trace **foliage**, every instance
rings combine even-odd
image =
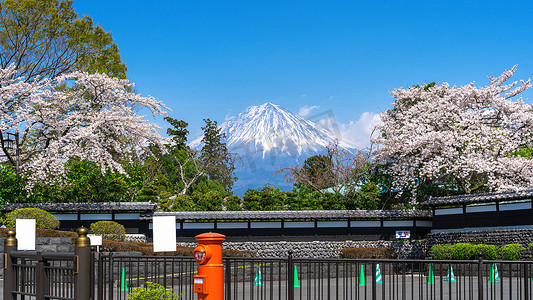
[[[235,195],[228,195],[230,196],[226,196],[223,200],[222,206],[223,210],[228,211],[241,211],[243,208],[243,202],[241,198]]]
[[[201,129],[204,131],[204,135],[202,139],[203,146],[200,152],[199,160],[203,163],[206,172],[210,179],[221,183],[227,191],[230,191],[236,179],[237,179],[234,174],[235,166],[235,155],[229,152],[224,141],[226,134],[221,132],[222,129],[217,126],[217,122],[209,119],[204,119],[206,125]]]
[[[481,252],[483,259],[490,260],[494,260],[498,259],[498,252],[500,248],[499,247],[494,245],[479,244],[473,246],[473,251],[475,254],[475,256],[478,256]]]
[[[164,211],[218,211],[223,210],[223,204],[228,203],[226,199],[232,199],[229,205],[233,210],[240,210],[240,200],[237,196],[233,196],[225,190],[224,186],[217,181],[207,180],[205,181],[200,181],[193,192],[189,195],[182,195],[165,199],[161,199],[159,202],[160,209]]]
[[[31,183],[47,181],[65,173],[65,162],[71,159],[91,161],[105,173],[106,169],[115,170],[121,173],[126,173],[120,162],[132,160],[136,154],[134,150],[149,152],[145,141],[149,141],[162,148],[165,141],[156,131],[157,125],[146,122],[143,116],[136,113],[139,108],[145,108],[157,115],[164,115],[166,107],[159,101],[151,97],[143,97],[132,92],[133,84],[124,79],[112,78],[103,74],[92,74],[77,72],[59,76],[53,81],[46,79],[37,80],[29,83],[20,78],[13,78],[18,70],[11,66],[0,70],[0,91],[3,96],[0,106],[0,131],[20,132],[22,172]],[[14,150],[8,150],[0,143],[8,162],[15,164]],[[65,88],[55,88],[62,84]]]
[[[140,179],[135,176],[139,163],[126,164],[122,164],[126,170],[126,175],[108,170],[104,173],[92,162],[74,160],[70,160],[66,166],[66,170],[64,184],[61,185],[62,197],[61,202],[113,202],[130,201],[134,200],[136,195],[142,187],[136,186]]]
[[[145,282],[146,287],[135,287],[132,292],[127,295],[127,299],[134,300],[150,300],[171,299],[178,299],[181,297],[172,291],[172,289],[168,290],[163,286],[159,284],[150,282]]]
[[[458,243],[449,248],[451,253],[451,258],[455,260],[466,260],[473,259],[477,256],[476,255],[473,245],[469,243]]]
[[[63,231],[48,229],[36,228],[36,237],[65,237],[76,238],[77,234],[74,232],[67,231]],[[0,238],[3,238],[7,237],[7,232],[13,229],[7,228],[0,228]]]
[[[20,202],[24,200],[26,196],[26,191],[23,189],[26,184],[25,180],[21,177],[16,175],[14,167],[7,165],[0,165],[0,205],[1,205],[7,202],[13,203]]]
[[[481,244],[459,243],[454,245],[446,244],[441,244],[433,245],[430,251],[433,259],[442,260],[470,260],[477,259],[479,253],[481,253],[483,259],[490,260],[502,259],[507,260],[516,260],[520,259],[522,254],[526,248],[519,244],[508,244],[501,247],[493,245]]]
[[[533,110],[531,105],[523,103],[521,99],[513,101],[515,97],[532,86],[529,80],[525,82],[504,84],[516,71],[516,66],[496,78],[489,76],[491,83],[484,87],[476,87],[472,84],[460,87],[451,86],[447,83],[416,86],[406,89],[400,88],[390,92],[395,99],[393,107],[381,115],[382,123],[378,128],[382,135],[374,140],[383,146],[377,151],[377,159],[380,163],[389,165],[387,172],[394,177],[393,189],[399,191],[410,190],[412,200],[416,198],[416,186],[423,184],[430,186],[435,185],[451,185],[455,189],[467,194],[487,190],[515,190],[531,186],[533,182],[533,160],[516,154],[518,150],[532,147],[533,126],[525,125],[533,123]]]
[[[523,252],[527,249],[525,247],[520,244],[508,244],[503,246],[498,250],[498,254],[499,258],[506,260],[519,260],[522,256]]]
[[[440,260],[448,260],[452,259],[452,253],[450,249],[453,246],[450,244],[438,244],[432,246],[430,252],[433,259]]]
[[[252,210],[256,211],[261,210],[285,210],[288,208],[285,204],[285,193],[281,190],[269,185],[263,187],[256,190],[249,189],[243,196],[244,210]]]
[[[327,154],[313,156],[309,158],[301,165],[296,165],[278,170],[277,173],[283,173],[287,181],[298,187],[301,186],[311,188],[323,194],[330,192],[336,194],[351,195],[355,195],[363,180],[367,176],[371,166],[370,159],[373,151],[359,150],[350,150],[340,147],[337,141],[327,147]]]
[[[184,121],[166,117],[165,120],[173,127],[166,130],[173,142],[166,145],[167,151],[164,153],[154,148],[155,157],[146,159],[145,165],[148,172],[147,179],[153,187],[164,194],[158,201],[164,210],[199,210],[201,206],[208,210],[221,210],[223,201],[230,193],[235,177],[233,177],[234,163],[235,156],[228,152],[221,133],[215,122],[206,119],[206,126],[204,127],[203,148],[199,151],[186,145],[188,132],[187,128],[188,124]],[[205,189],[206,185],[212,188]]]
[[[357,191],[356,198],[356,202],[355,207],[363,209],[377,209],[380,201],[380,191],[378,186],[373,182],[367,182],[362,185],[359,191]]]
[[[187,130],[188,123],[182,120],[178,120],[167,116],[167,117],[163,118],[174,128],[167,128],[167,134],[171,137],[175,144],[173,146],[177,149],[186,149],[187,136],[189,133],[188,128]]]
[[[104,251],[108,251],[112,249],[117,252],[138,252],[143,255],[152,256],[169,256],[192,257],[193,253],[194,247],[189,247],[177,246],[176,251],[170,252],[153,252],[153,244],[151,243],[132,242],[122,241],[117,241],[104,239],[103,242],[102,248]],[[256,251],[245,251],[237,250],[223,249],[222,252],[224,257],[256,257],[257,255]]]
[[[397,254],[394,249],[386,248],[343,248],[341,251],[341,258],[360,259],[369,259],[373,258],[378,259],[397,259]]]
[[[0,166],[0,188],[0,201],[13,203],[22,202],[36,203],[43,202],[109,202],[132,201],[155,201],[158,196],[149,190],[150,186],[144,183],[145,177],[144,167],[140,162],[122,163],[126,174],[108,170],[104,173],[92,162],[72,160],[65,163],[65,174],[60,175],[48,182],[38,182],[34,183],[31,194],[28,194],[25,188],[27,181],[24,177],[16,176],[12,166]]]
[[[375,209],[377,205],[376,198],[376,188],[372,187],[367,190],[360,191],[356,195],[348,196],[332,193],[322,193],[307,187],[294,188],[290,191],[286,192],[274,187],[270,185],[265,186],[257,189],[249,189],[243,196],[243,204],[242,208],[245,210],[332,210],[355,209]],[[371,200],[364,198],[368,196]]]
[[[90,225],[90,230],[92,234],[102,235],[103,238],[113,240],[120,241],[124,241],[126,236],[126,232],[124,226],[116,222],[112,221],[98,221]]]
[[[5,68],[14,63],[17,71],[17,76],[23,76],[28,80],[32,81],[39,77],[53,78],[66,73],[78,70],[82,70],[92,73],[96,72],[105,73],[114,77],[125,78],[126,66],[121,60],[118,47],[113,41],[110,31],[106,32],[99,26],[94,24],[90,16],[78,17],[72,6],[72,0],[2,0],[0,4],[0,68]]]
[[[36,219],[36,228],[49,229],[55,229],[59,227],[60,223],[55,216],[48,212],[41,209],[35,208],[21,208],[8,213],[7,213],[3,221],[4,225],[9,228],[15,228],[16,219]]]
[[[299,172],[302,176],[296,176],[294,184],[295,186],[299,186],[303,185],[312,187],[318,190],[322,190],[331,187],[336,183],[334,183],[333,162],[329,152],[328,155],[324,155],[320,154],[312,156],[306,159],[303,164],[300,168]]]
[[[452,186],[441,184],[434,184],[430,181],[425,181],[421,182],[412,190],[398,190],[390,173],[389,169],[391,164],[383,164],[373,163],[368,175],[365,179],[364,184],[368,184],[368,190],[371,194],[363,197],[375,197],[377,209],[412,209],[417,207],[417,203],[420,203],[426,200],[430,196],[447,196],[459,194],[461,193]],[[371,185],[375,185],[379,191],[379,195],[376,200],[375,188]],[[416,202],[412,200],[416,198]]]

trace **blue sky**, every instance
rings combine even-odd
[[[90,15],[94,21],[112,34],[129,69],[128,76],[137,86],[139,92],[162,100],[173,110],[168,115],[189,122],[192,139],[201,133],[204,117],[223,122],[227,116],[237,114],[249,106],[270,102],[281,105],[295,112],[312,107],[312,113],[331,111],[351,140],[366,140],[364,127],[375,121],[374,114],[389,108],[393,100],[387,92],[395,88],[434,81],[462,85],[474,81],[480,86],[488,83],[487,74],[496,75],[518,63],[515,79],[527,79],[533,75],[533,41],[532,28],[533,2],[527,1],[408,1],[201,1],[73,0],[78,15]],[[533,100],[533,93],[528,91],[525,96]],[[160,119],[156,122],[166,126]]]

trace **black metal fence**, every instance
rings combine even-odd
[[[14,251],[9,254],[14,261],[11,272],[7,272],[6,276],[11,276],[14,284],[11,292],[14,297],[27,296],[33,296],[37,299],[74,299],[74,275],[77,270],[75,268],[75,255],[72,253],[49,253],[18,251]]]
[[[105,300],[126,299],[127,295],[136,287],[144,287],[146,282],[151,282],[160,284],[176,293],[185,295],[183,299],[198,299],[193,290],[193,276],[197,274],[197,262],[191,257],[149,256],[129,255],[125,253],[109,253],[105,254],[97,253],[95,261],[95,278],[94,293],[97,297],[94,299]]]
[[[481,259],[472,261],[400,260],[371,259],[367,260],[339,259],[293,259],[290,254],[287,258],[224,258],[225,274],[225,300],[303,299],[307,300],[338,299],[466,299],[532,299],[533,289],[533,261],[486,261]],[[197,265],[193,258],[167,257],[156,256],[151,257],[106,254],[99,256],[97,266],[98,283],[95,287],[97,298],[106,300],[125,299],[132,289],[139,286],[144,286],[146,282],[156,282],[181,295],[184,300],[198,299],[193,290],[193,277],[197,272]]]
[[[27,299],[88,300],[93,298],[92,290],[93,283],[91,253],[86,229],[78,230],[79,237],[75,239],[75,253],[45,253],[33,251],[17,251],[17,242],[14,231],[8,231],[8,236],[4,242],[3,269],[4,280],[3,285],[3,300]]]
[[[482,299],[533,299],[533,261],[486,261],[481,258],[472,261],[402,260],[368,259],[364,260],[346,259],[306,259],[294,258],[290,252],[287,258],[224,258],[225,274],[225,300],[264,300],[285,299],[294,300],[403,299],[463,299],[467,300]],[[59,299],[63,300],[78,299],[123,300],[137,287],[143,287],[148,282],[155,282],[181,295],[183,300],[190,300],[199,298],[193,291],[193,277],[197,272],[197,264],[192,257],[146,256],[123,253],[93,253],[86,243],[86,237],[80,235],[76,241],[76,251],[72,253],[48,253],[15,251],[16,245],[13,232],[6,240],[3,263],[4,271],[4,299]]]

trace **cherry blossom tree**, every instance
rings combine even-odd
[[[156,132],[157,126],[138,113],[140,111],[149,112],[153,115],[166,115],[167,108],[162,102],[151,97],[144,97],[133,92],[135,86],[126,79],[113,78],[103,74],[90,74],[83,72],[75,72],[50,79],[34,80],[30,82],[21,77],[16,77],[17,70],[13,66],[0,70],[0,146],[6,160],[15,166],[15,152],[4,147],[3,138],[5,132],[18,133],[20,137],[20,154],[21,170],[32,181],[45,181],[56,175],[64,172],[65,162],[71,159],[85,160],[96,163],[103,172],[108,169],[125,173],[120,162],[131,158],[142,151],[148,151],[148,144],[152,143],[162,148],[166,140]]]
[[[394,99],[393,108],[381,114],[382,124],[377,126],[383,135],[374,139],[381,146],[376,155],[377,160],[390,165],[388,170],[394,179],[394,188],[398,190],[414,190],[418,184],[425,184],[452,181],[465,193],[472,193],[481,188],[494,191],[516,190],[533,186],[533,159],[522,154],[525,149],[531,149],[533,145],[533,107],[523,101],[519,94],[532,87],[530,80],[517,82],[507,83],[517,69],[515,65],[511,70],[507,70],[499,77],[489,76],[490,84],[478,88],[473,83],[459,87],[443,83],[439,85],[433,84],[396,89],[391,92]]]

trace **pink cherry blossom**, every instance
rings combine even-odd
[[[0,132],[19,132],[21,148],[21,170],[33,181],[49,181],[53,176],[64,172],[64,163],[70,159],[84,159],[95,163],[104,171],[108,169],[124,172],[119,161],[129,159],[142,152],[149,151],[147,146],[150,142],[161,147],[167,140],[157,133],[158,126],[148,121],[140,112],[149,113],[153,115],[166,115],[167,107],[160,101],[150,96],[146,97],[134,92],[134,84],[124,79],[112,78],[104,74],[92,74],[77,72],[61,76],[55,79],[40,79],[27,82],[22,78],[15,78],[16,70],[12,67],[0,70]],[[13,156],[13,152],[3,149],[4,153]]]
[[[381,162],[390,164],[389,172],[393,176],[395,188],[399,190],[413,189],[422,181],[441,182],[445,179],[452,179],[467,193],[473,192],[472,179],[476,177],[486,178],[486,186],[493,191],[517,190],[533,186],[533,160],[516,154],[518,150],[533,148],[533,107],[522,100],[519,94],[532,87],[531,80],[507,83],[517,69],[515,65],[511,70],[507,70],[499,77],[488,76],[491,82],[488,86],[477,87],[472,83],[461,87],[451,86],[447,83],[433,86],[427,85],[396,89],[390,92],[394,99],[393,108],[381,114],[382,124],[377,126],[383,135],[374,139],[380,146],[376,158]]]

